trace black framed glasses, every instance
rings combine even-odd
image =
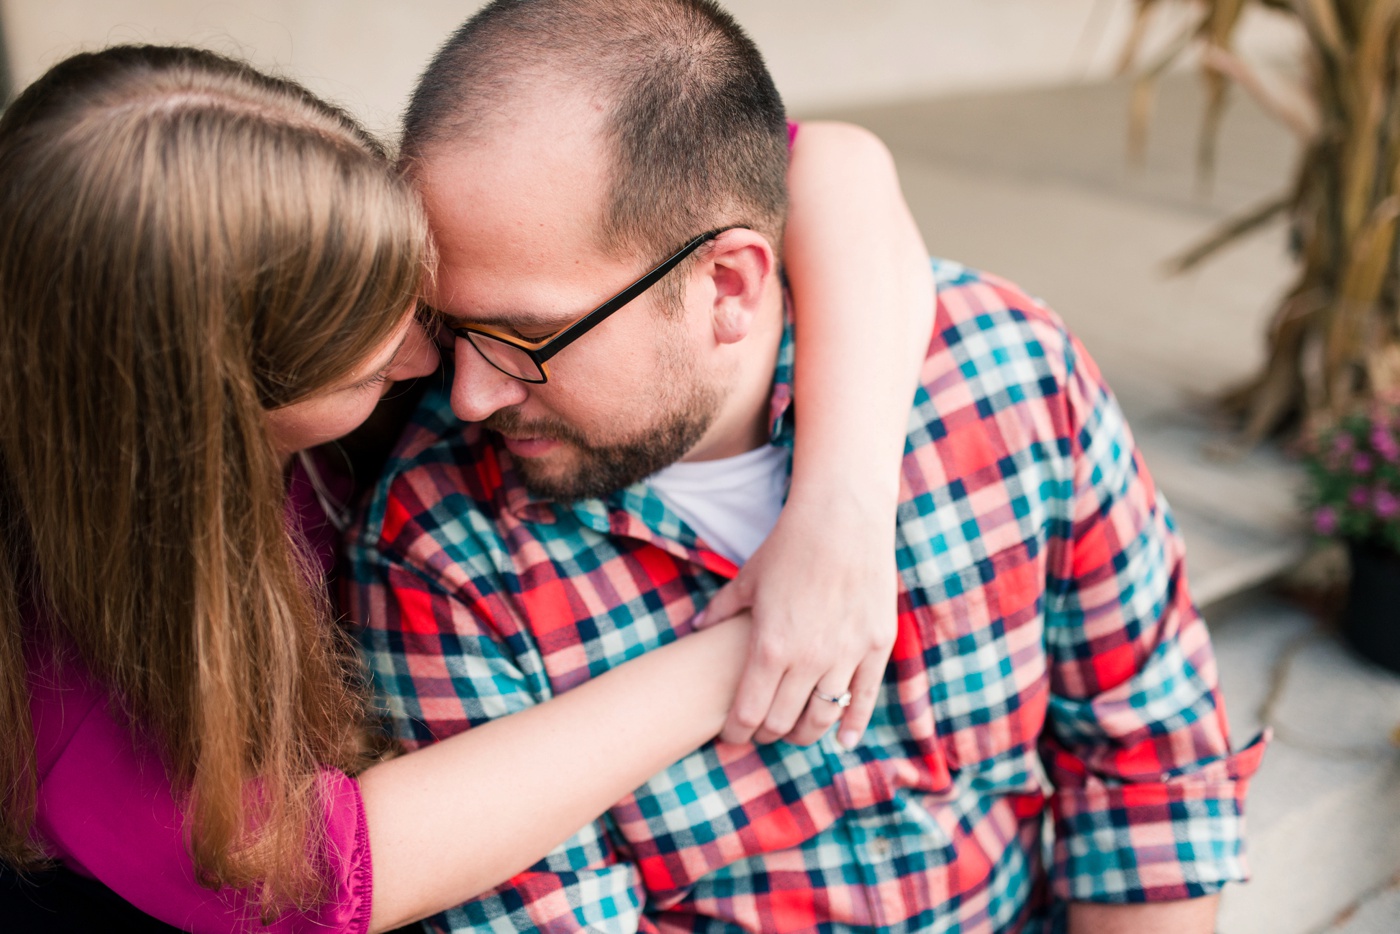
[[[447,329],[457,337],[468,341],[487,362],[500,372],[527,383],[542,384],[549,380],[547,361],[620,309],[643,294],[698,248],[734,227],[726,227],[700,234],[638,279],[591,311],[552,335],[539,341],[532,341],[510,335],[489,327],[474,325],[448,325]]]

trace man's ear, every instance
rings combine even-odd
[[[762,313],[769,288],[777,271],[777,260],[771,245],[763,235],[746,228],[736,228],[724,232],[712,243],[704,261],[704,270],[712,279],[714,289],[712,315],[716,341],[721,344],[736,343],[749,335],[755,316]]]

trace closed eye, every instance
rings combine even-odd
[[[382,384],[388,380],[388,370],[387,368],[351,386],[351,390],[361,390]]]

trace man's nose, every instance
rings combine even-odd
[[[456,338],[454,342],[455,369],[451,397],[452,410],[463,421],[481,421],[502,408],[523,403],[528,395],[528,385],[494,368],[466,339]]]

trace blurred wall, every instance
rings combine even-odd
[[[761,46],[790,107],[798,113],[847,105],[976,90],[1073,82],[1110,74],[1131,20],[1132,0],[723,0]],[[375,0],[0,0],[14,86],[23,87],[52,63],[75,50],[124,41],[194,42],[246,57],[300,79],[352,109],[374,129],[389,131],[419,69],[450,30],[482,5],[482,0],[419,0],[392,4]],[[1247,31],[1249,45],[1268,54],[1287,55],[1293,35],[1274,20],[1257,15]],[[1156,34],[1163,38],[1180,25],[1162,21]]]
[[[5,40],[4,17],[0,14],[0,106],[11,97],[12,83],[8,55],[8,47]]]

